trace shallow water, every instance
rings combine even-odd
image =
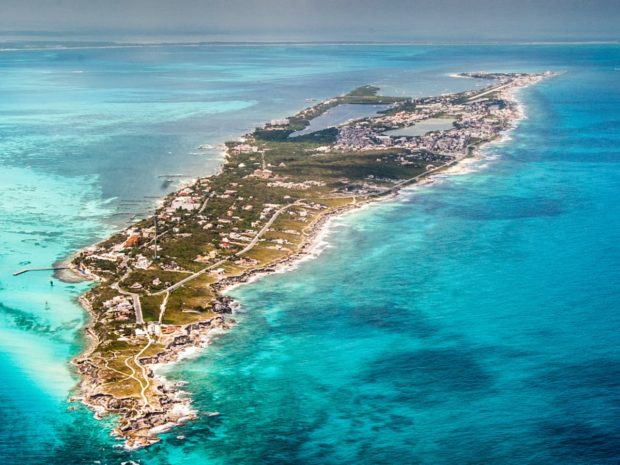
[[[357,46],[281,47],[180,47],[0,53],[0,124],[0,398],[5,419],[0,427],[0,463],[117,464],[130,458],[144,464],[219,463],[368,463],[609,464],[619,462],[619,284],[618,212],[620,91],[617,85],[618,46],[541,46],[435,47]],[[197,358],[171,369],[171,377],[187,380],[200,412],[219,411],[220,416],[205,416],[169,434],[161,444],[131,454],[115,448],[108,423],[95,421],[86,410],[67,411],[67,398],[76,381],[67,361],[82,349],[83,314],[74,301],[86,285],[50,284],[50,273],[10,276],[26,262],[42,267],[107,234],[121,220],[115,215],[121,201],[163,194],[160,174],[210,172],[220,160],[216,148],[194,156],[198,144],[216,145],[260,123],[292,114],[307,105],[305,99],[338,95],[362,84],[378,84],[394,95],[420,95],[462,90],[475,83],[447,74],[482,69],[501,71],[555,70],[566,72],[522,93],[529,116],[505,143],[492,146],[476,171],[437,180],[434,185],[411,190],[394,201],[353,213],[333,223],[325,253],[290,273],[275,275],[232,291],[242,304],[238,325]]]

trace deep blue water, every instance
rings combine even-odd
[[[455,464],[620,464],[620,190],[620,46],[565,46],[461,46],[173,47],[0,53],[0,399],[4,419],[0,424],[0,464],[118,464],[130,458],[144,464]],[[270,276],[231,292],[242,304],[238,325],[199,356],[170,370],[170,377],[187,380],[199,411],[219,411],[219,417],[204,417],[169,434],[161,444],[129,454],[115,447],[108,423],[95,421],[84,408],[68,412],[66,400],[76,380],[67,361],[81,350],[82,312],[73,300],[87,285],[49,284],[49,274],[10,276],[24,261],[43,266],[105,235],[124,219],[115,214],[127,200],[163,194],[160,174],[212,172],[220,159],[216,148],[192,155],[199,143],[216,145],[263,121],[285,116],[306,105],[305,98],[325,98],[368,83],[380,85],[386,93],[420,95],[461,89],[473,82],[446,77],[451,72],[482,70],[506,71],[555,70],[564,74],[522,92],[528,115],[508,141],[487,148],[488,157],[464,174],[439,179],[433,185],[407,191],[397,199],[347,215],[332,225],[323,254],[288,273]]]

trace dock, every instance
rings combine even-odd
[[[69,268],[65,266],[61,266],[59,267],[35,268],[29,268],[23,269],[13,273],[13,276],[17,276],[28,272],[43,271],[51,271],[64,270]]]

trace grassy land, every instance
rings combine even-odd
[[[295,252],[306,240],[310,227],[323,215],[360,199],[381,192],[401,180],[412,178],[424,172],[430,163],[421,157],[418,162],[402,164],[404,157],[415,158],[415,154],[401,149],[370,150],[361,152],[325,151],[320,148],[335,142],[339,130],[331,128],[294,138],[289,137],[293,132],[306,128],[312,119],[340,104],[398,104],[398,111],[416,111],[416,106],[408,99],[379,96],[377,87],[363,86],[347,94],[322,102],[291,117],[284,123],[258,128],[242,142],[228,142],[228,159],[219,174],[198,182],[189,192],[206,209],[170,210],[175,194],[168,196],[158,214],[159,232],[166,231],[159,239],[158,260],[150,263],[146,270],[131,266],[139,256],[152,257],[150,229],[153,221],[140,221],[134,227],[134,231],[143,232],[148,239],[130,249],[123,247],[127,234],[116,234],[99,245],[99,256],[78,258],[84,264],[107,280],[94,288],[89,294],[94,314],[93,329],[101,340],[96,352],[105,363],[103,391],[115,395],[136,397],[141,386],[129,377],[128,362],[137,372],[140,368],[127,361],[146,345],[146,336],[135,336],[136,322],[123,320],[110,310],[110,301],[120,294],[111,286],[118,282],[123,290],[139,295],[144,319],[147,324],[158,321],[165,302],[162,324],[180,326],[212,318],[216,293],[214,284],[257,268],[271,265]],[[164,350],[169,340],[159,337],[143,356],[153,356]],[[168,293],[163,292],[170,286],[201,270],[205,271],[194,279]],[[254,238],[257,244],[245,253],[239,254]],[[119,256],[114,260],[99,259],[102,253]],[[389,108],[384,114],[397,111]]]

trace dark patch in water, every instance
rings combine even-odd
[[[451,216],[457,218],[462,218],[468,220],[486,221],[493,220],[511,220],[515,219],[558,216],[564,213],[564,209],[561,206],[561,202],[555,199],[543,198],[526,198],[507,196],[499,196],[492,199],[483,199],[486,201],[478,205],[469,205],[465,203],[458,205],[447,204],[438,202],[432,202],[427,208],[428,212],[438,211],[441,216]]]
[[[569,460],[580,459],[579,463],[600,464],[618,464],[620,447],[620,432],[617,428],[613,430],[596,426],[590,422],[581,422],[568,416],[540,427],[540,432],[546,437],[551,449],[555,451],[556,456],[561,456]]]
[[[590,390],[597,389],[607,392],[615,392],[619,393],[615,396],[620,398],[620,360],[607,358],[602,359],[594,359],[584,363],[574,364],[570,364],[550,370],[542,376],[535,379],[532,384],[536,387],[548,389],[561,393],[569,389],[573,390],[583,388]]]
[[[424,403],[438,403],[453,400],[454,396],[461,398],[468,395],[476,395],[491,388],[493,380],[490,374],[484,370],[477,360],[478,353],[461,347],[457,348],[437,348],[406,352],[386,356],[373,362],[363,375],[363,381],[371,383],[384,383],[398,391],[396,400],[414,405]]]
[[[544,389],[549,397],[548,417],[538,427],[540,434],[555,452],[556,455],[571,459],[578,457],[581,463],[618,463],[620,445],[620,360],[603,358],[554,368],[537,377],[529,383],[528,389]]]
[[[66,322],[59,326],[54,328],[49,324],[44,322],[39,318],[29,313],[22,310],[10,307],[0,303],[0,311],[9,317],[14,327],[20,330],[41,334],[56,335],[62,332],[77,328],[82,322],[78,319]]]
[[[546,153],[541,157],[541,153],[524,153],[520,154],[519,159],[526,162],[539,161],[541,158],[546,161],[551,158],[557,163],[564,162],[593,164],[592,163],[602,164],[605,163],[616,163],[620,162],[620,153],[608,150],[569,151],[565,151],[559,152],[552,152]],[[610,139],[607,144],[600,144],[594,145],[593,139],[593,146],[600,147],[608,147],[618,142]],[[598,138],[596,142],[602,142]]]
[[[353,307],[348,314],[352,326],[366,325],[383,330],[393,332],[398,334],[405,333],[413,337],[422,338],[428,338],[437,333],[437,329],[427,321],[427,320],[422,314],[411,309],[399,307],[399,306],[382,305],[372,306],[362,305]]]
[[[54,231],[34,231],[21,230],[17,231],[7,231],[10,233],[22,235],[26,235],[42,237],[47,238],[57,238],[63,236],[64,232]]]

